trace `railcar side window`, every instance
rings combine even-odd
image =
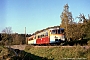
[[[46,31],[45,36],[48,36],[48,32],[47,33]]]
[[[36,39],[36,36],[34,36],[34,39]]]
[[[44,33],[43,36],[44,38]]]
[[[43,36],[44,35],[41,35],[41,39]]]
[[[30,38],[29,41],[34,39],[32,38]]]
[[[44,34],[42,34],[41,37],[44,37]]]
[[[40,38],[41,38],[40,34],[39,37]]]
[[[39,38],[41,38],[40,34],[38,37]]]
[[[39,39],[39,36],[38,37]]]

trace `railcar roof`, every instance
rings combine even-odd
[[[37,31],[31,35],[37,34],[43,31],[50,30],[56,28],[64,29],[59,27],[61,26],[52,26],[54,27],[50,27]]]

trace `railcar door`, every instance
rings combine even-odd
[[[42,36],[42,44],[48,44],[50,41],[48,34],[48,32],[45,32]]]
[[[38,35],[38,38],[36,40],[36,44],[41,44],[41,35]]]

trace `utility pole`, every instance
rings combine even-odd
[[[26,37],[26,26],[25,28],[25,39]]]
[[[26,26],[25,28],[25,38],[27,44],[26,33]]]

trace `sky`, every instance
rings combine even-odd
[[[87,18],[88,14],[90,14],[90,0],[0,0],[0,32],[7,27],[11,27],[12,28],[12,32],[14,33],[18,33],[23,34],[25,33],[25,26],[26,28],[26,32],[27,34],[31,34],[37,31],[38,30],[44,29],[48,27],[60,25],[61,24],[61,20],[60,16],[63,11],[64,5],[67,4],[69,5],[69,11],[72,12],[73,19],[74,18],[78,16],[79,16],[80,13],[84,13]],[[76,22],[78,21],[76,20],[75,20]]]

